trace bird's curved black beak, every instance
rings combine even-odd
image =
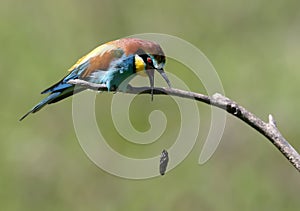
[[[167,83],[169,87],[170,88],[171,88],[171,84],[166,74],[163,69],[163,68],[159,69],[156,69],[164,79]]]
[[[153,101],[154,84],[154,69],[148,69],[146,72],[148,76],[150,81],[151,93],[151,101]],[[171,84],[166,74],[163,69],[156,69],[164,79],[167,83],[169,87],[170,88],[171,88]]]

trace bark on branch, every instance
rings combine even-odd
[[[173,88],[161,88],[155,87],[153,94],[156,95],[170,95],[185,98],[197,100],[224,110],[236,117],[240,119],[263,135],[279,150],[300,173],[300,155],[289,143],[282,135],[278,129],[275,121],[272,115],[269,113],[269,122],[265,122],[235,102],[228,98],[222,95],[217,93],[210,97],[206,95],[182,90]],[[102,84],[96,84],[81,80],[77,79],[75,80],[70,80],[68,83],[81,86],[88,89],[100,91],[107,91],[106,85]],[[135,94],[151,94],[151,87],[133,87],[128,85],[126,93]],[[116,91],[123,92],[118,90]]]

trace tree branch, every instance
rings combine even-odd
[[[300,172],[300,155],[289,143],[282,135],[278,129],[275,121],[272,115],[269,113],[269,122],[265,122],[260,119],[240,105],[228,98],[222,95],[217,93],[210,97],[202,94],[191,92],[173,88],[161,88],[155,87],[153,95],[169,95],[176,96],[184,98],[192,99],[203,102],[227,111],[227,112],[240,119],[263,135],[274,145],[279,149],[281,153],[285,156],[294,167]],[[79,85],[85,88],[100,91],[108,91],[106,85],[102,84],[89,83],[89,82],[77,79],[75,80],[70,80],[68,83],[75,85]],[[129,84],[125,93],[136,94],[151,94],[151,87],[132,87]],[[123,92],[118,90],[116,91]]]

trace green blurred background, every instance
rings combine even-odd
[[[221,79],[227,96],[238,102],[265,120],[270,112],[274,115],[283,134],[296,149],[300,150],[299,110],[300,48],[300,2],[295,0],[251,1],[230,0],[226,1],[156,1],[81,1],[62,0],[58,1],[18,0],[2,0],[0,4],[0,40],[1,44],[0,57],[1,95],[0,156],[0,210],[295,210],[299,209],[300,182],[299,174],[285,158],[262,136],[239,120],[229,116],[221,143],[213,157],[204,165],[197,165],[198,157],[210,122],[209,107],[199,103],[202,125],[197,143],[192,152],[179,166],[162,177],[146,180],[127,180],[110,175],[97,167],[89,160],[79,145],[73,128],[71,111],[72,105],[70,99],[49,107],[19,123],[18,118],[42,98],[38,93],[64,76],[68,68],[81,56],[100,44],[115,39],[138,33],[153,32],[175,35],[192,43],[204,52],[214,65]],[[147,115],[153,108],[168,111],[167,116],[176,118],[176,105],[168,107],[171,100],[167,97],[156,97],[153,104],[145,105],[145,99],[149,100],[149,95],[136,98],[131,110],[132,120],[141,131],[149,129]],[[107,123],[107,136],[112,138],[112,146],[129,154],[136,154],[142,150],[127,144],[116,133],[111,125]],[[104,94],[97,98],[99,109],[96,114],[102,116],[98,123],[111,122],[104,116],[110,105],[111,94]],[[192,81],[194,76],[180,69],[180,65],[170,60],[165,69],[188,81]],[[157,154],[157,149],[172,145],[173,139],[159,140],[159,146],[145,151],[146,157]],[[201,84],[193,83],[190,89],[202,92]],[[176,121],[169,121],[168,128],[178,128]],[[173,133],[167,130],[171,138]]]

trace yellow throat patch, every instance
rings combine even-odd
[[[135,65],[136,73],[137,73],[142,76],[147,76],[144,70],[145,70],[145,63],[142,58],[138,55],[135,55]]]

